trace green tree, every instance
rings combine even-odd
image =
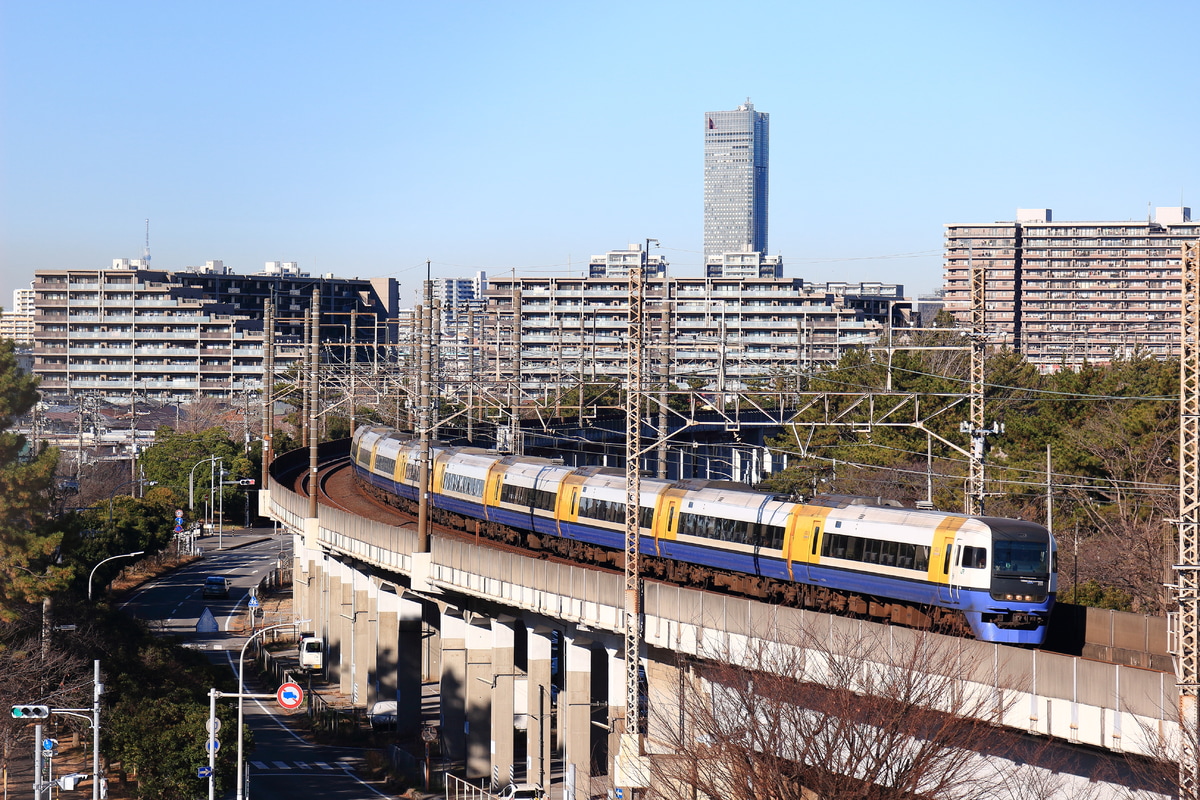
[[[158,486],[172,489],[176,503],[188,502],[189,480],[194,475],[194,488],[208,485],[211,472],[205,461],[216,455],[228,473],[227,479],[254,478],[256,472],[254,462],[239,443],[235,443],[222,428],[214,427],[198,433],[182,433],[164,425],[156,431],[154,444],[144,450],[139,459],[139,463],[147,479],[156,482]],[[234,496],[227,492],[226,501]]]
[[[122,699],[108,715],[109,758],[120,759],[127,769],[136,770],[138,778],[138,796],[147,800],[172,800],[207,797],[207,783],[196,779],[196,768],[209,763],[205,746],[208,736],[205,726],[209,711],[206,704],[197,700],[188,690],[182,689],[147,702],[145,697],[131,696]],[[223,747],[217,755],[216,788],[219,795],[236,781],[236,764],[233,747]],[[236,730],[236,710],[229,703],[220,703],[217,712],[222,724],[224,742],[237,742],[232,732]]]
[[[22,460],[22,452],[27,446],[26,437],[10,430],[16,418],[27,412],[37,400],[36,378],[18,370],[12,340],[0,340],[0,619],[11,620],[21,604],[37,601],[65,587],[71,578],[71,570],[56,563],[62,536],[48,518],[58,453],[54,448],[41,448],[30,459]]]

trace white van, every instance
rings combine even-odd
[[[323,669],[323,640],[318,637],[303,637],[300,642],[299,649],[299,663],[301,668],[317,671]]]

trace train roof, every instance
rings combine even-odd
[[[832,494],[822,494],[814,496],[806,501],[807,505],[837,508],[844,508],[852,506],[867,506],[883,508],[905,508],[901,502],[888,498],[864,496]]]

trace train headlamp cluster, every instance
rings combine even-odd
[[[1004,600],[1022,602],[1034,602],[1036,598],[1032,595],[1006,594]]]

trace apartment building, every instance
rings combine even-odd
[[[1189,207],[1163,207],[1146,221],[1056,222],[1051,209],[1018,209],[1016,220],[990,223],[954,223],[945,225],[944,284],[945,306],[963,325],[970,321],[972,269],[983,270],[987,329],[996,341],[1011,346],[1043,371],[1076,367],[1085,362],[1101,363],[1140,352],[1163,358],[1179,355],[1182,245],[1200,238],[1200,223],[1191,222]]]
[[[758,252],[738,252],[712,255],[705,258],[705,277],[713,278],[783,278],[782,255],[768,256]]]
[[[444,319],[452,320],[468,313],[470,307],[483,308],[483,294],[488,284],[485,271],[478,271],[473,278],[437,278],[433,280],[434,297],[441,301],[441,312]]]
[[[0,312],[0,339],[12,339],[21,348],[27,348],[32,344],[33,322],[33,293],[31,289],[18,289],[13,291],[13,303],[11,308]]]
[[[41,377],[40,389],[47,400],[63,400],[82,392],[113,401],[127,401],[132,397],[178,402],[204,397],[227,399],[262,388],[264,347],[264,307],[269,298],[275,307],[276,369],[284,370],[300,360],[305,311],[311,306],[313,288],[320,289],[321,341],[346,342],[353,327],[359,341],[373,341],[378,327],[391,325],[398,305],[398,287],[393,279],[338,279],[329,274],[315,278],[302,273],[238,275],[218,261],[180,272],[147,269],[143,260],[117,259],[110,269],[41,270],[34,274],[34,372]]]
[[[623,250],[613,250],[601,255],[593,255],[589,260],[588,276],[592,278],[615,277],[628,277],[630,267],[642,266],[643,274],[647,278],[664,275],[669,265],[663,256],[650,254],[640,243],[633,243]]]
[[[774,374],[796,376],[835,365],[847,349],[876,342],[890,313],[906,320],[908,305],[900,285],[813,284],[800,279],[754,278],[664,278],[658,274],[646,280],[646,331],[652,359],[658,360],[665,345],[671,353],[670,371],[677,385],[693,382],[716,389],[734,389]],[[511,380],[518,363],[522,390],[538,395],[581,379],[622,378],[625,374],[628,326],[628,281],[625,275],[594,277],[493,278],[487,293],[489,315],[476,337],[482,344],[481,369],[493,370],[503,380]]]

